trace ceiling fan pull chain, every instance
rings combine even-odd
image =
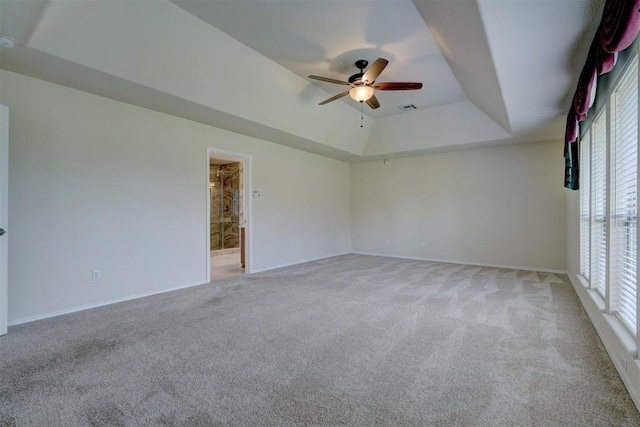
[[[363,103],[365,102],[361,101],[360,100],[361,118],[361,124],[360,126],[362,129],[363,125]]]

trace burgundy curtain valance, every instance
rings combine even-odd
[[[565,187],[576,190],[578,189],[578,150],[576,142],[579,134],[579,122],[584,121],[595,99],[597,84],[597,77],[612,71],[615,66],[619,52],[632,45],[640,31],[640,0],[606,0],[600,24],[590,48],[585,64],[581,72],[573,99],[572,106],[568,114],[566,128],[564,154],[567,163],[565,169]]]
[[[618,52],[608,52],[601,46],[603,45],[597,44],[596,63],[596,69],[599,76],[608,73],[613,70],[616,64],[618,56]]]
[[[565,142],[572,143],[576,141],[578,137],[578,133],[579,127],[578,120],[574,111],[572,109],[567,117],[566,128],[566,135]]]
[[[622,51],[631,45],[634,41],[640,29],[640,17],[639,13],[640,5],[640,0],[607,0],[605,4],[599,32],[598,30],[600,42],[605,51],[613,53]]]
[[[578,139],[579,128],[578,119],[573,108],[567,116],[566,130],[566,134],[564,146],[565,170],[564,187],[570,189],[577,190],[579,187],[578,152],[578,144],[574,142]]]
[[[583,121],[586,119],[588,111],[594,103],[597,83],[597,71],[594,59],[593,60],[587,63],[581,72],[573,100],[573,112],[577,117],[579,121]]]

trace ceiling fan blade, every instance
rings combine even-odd
[[[321,81],[337,84],[344,85],[352,85],[348,82],[339,80],[331,78],[319,76],[311,75],[309,75],[308,78]]]
[[[422,89],[423,84],[419,82],[383,82],[381,83],[377,83],[372,86],[375,89],[384,91],[413,90]]]
[[[366,101],[366,102],[368,106],[372,109],[376,109],[380,107],[380,104],[378,100],[375,95],[371,95],[373,96]]]
[[[343,92],[325,100],[319,103],[318,105],[323,105],[338,99],[343,97],[349,94],[349,92],[348,90]]]
[[[378,58],[368,69],[364,74],[362,78],[363,82],[367,82],[371,83],[375,81],[387,65],[389,61],[383,58]]]

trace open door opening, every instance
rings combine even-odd
[[[243,155],[225,152],[213,149],[208,149],[208,230],[209,266],[209,280],[213,281],[227,278],[242,274],[248,271],[247,229],[248,221],[247,185],[246,172],[248,168],[248,158]]]

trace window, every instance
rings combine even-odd
[[[638,231],[637,223],[638,175],[638,62],[637,55],[630,63],[610,95],[608,103],[600,108],[594,121],[584,133],[580,143],[580,257],[581,274],[587,279],[590,288],[596,291],[604,300],[607,313],[615,315],[632,334],[637,335],[638,307],[637,301]]]
[[[612,136],[611,187],[611,247],[610,252],[611,284],[611,304],[612,310],[632,332],[636,333],[637,243],[637,207],[638,123],[638,63],[636,58],[617,86],[611,98],[612,117],[611,130]]]
[[[590,162],[591,136],[590,131],[587,131],[580,142],[580,237],[581,242],[580,249],[580,254],[581,264],[580,269],[583,276],[588,279],[590,278],[590,220],[590,170],[591,166]]]
[[[591,259],[590,263],[591,269],[590,280],[591,286],[599,292],[603,298],[605,297],[606,285],[606,196],[607,171],[606,169],[607,151],[606,120],[606,107],[598,115],[592,127],[592,143],[591,200]]]

